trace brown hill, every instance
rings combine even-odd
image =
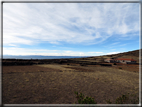
[[[83,61],[97,62],[102,62],[105,60],[103,59],[112,58],[112,59],[119,58],[124,58],[133,59],[137,61],[138,64],[139,62],[139,51],[141,50],[133,50],[135,51],[130,51],[121,53],[108,55],[98,56],[93,57],[92,55],[92,57],[84,58],[78,58],[75,60],[83,60],[81,61],[85,60]]]
[[[139,61],[139,52],[140,50],[134,50],[135,51],[130,51],[117,54],[107,55],[101,56],[104,58],[114,58],[112,59],[119,58],[128,58],[136,60],[138,63]],[[141,52],[142,50],[141,48]],[[141,55],[142,57],[142,54]]]

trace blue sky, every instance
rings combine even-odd
[[[140,16],[139,3],[4,3],[3,6],[3,55],[39,55],[62,56],[96,56],[100,55],[113,54],[117,53],[130,51],[139,49],[140,23]]]

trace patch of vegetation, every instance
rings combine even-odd
[[[126,104],[126,102],[133,104],[138,104],[139,102],[139,97],[137,97],[137,99],[135,94],[131,94],[131,96],[128,92],[126,95],[123,95],[117,98],[116,100],[116,104]]]
[[[120,66],[119,69],[122,69]]]
[[[128,100],[128,96],[127,95],[123,95],[119,97],[118,97],[115,102],[117,104],[123,104]]]
[[[137,97],[137,99],[135,94],[131,94],[131,96],[128,92],[127,94],[123,94],[122,96],[116,98],[115,103],[118,104],[138,104],[139,102],[139,97]],[[75,92],[76,96],[77,99],[79,104],[97,104],[97,102],[93,99],[95,98],[89,97],[83,97],[85,96],[81,93]],[[111,99],[105,101],[109,104],[111,104],[113,103],[109,100]]]
[[[79,104],[97,104],[97,102],[93,100],[95,99],[91,97],[83,97],[85,96],[81,93],[75,92],[76,96],[77,99]]]

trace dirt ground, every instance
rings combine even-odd
[[[116,68],[119,66],[113,67],[91,66],[68,65],[51,64],[46,64],[42,65],[22,66],[3,66],[2,69],[2,100],[3,104],[74,104],[77,100],[74,93],[75,91],[82,92],[85,96],[89,96],[93,97],[98,104],[104,104],[108,103],[104,100],[109,99],[114,103],[116,98],[123,94],[130,93],[136,94],[138,97],[139,91],[139,73],[137,72],[129,72],[128,70]]]

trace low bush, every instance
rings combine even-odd
[[[129,103],[134,104],[138,104],[139,102],[139,97],[137,97],[137,99],[135,94],[131,94],[127,93],[127,94],[121,96],[116,99],[116,104],[128,104]]]
[[[95,99],[91,97],[83,97],[85,96],[81,93],[75,92],[76,96],[77,99],[79,104],[97,104],[97,102],[93,100]]]
[[[117,104],[123,104],[128,100],[128,96],[127,95],[123,95],[119,97],[118,97],[115,102]]]
[[[115,103],[118,104],[138,104],[139,103],[139,99],[137,96],[137,99],[135,94],[131,94],[131,96],[128,92],[127,94],[123,94],[122,96],[116,98]],[[95,98],[89,97],[83,97],[85,96],[81,93],[75,92],[76,96],[77,99],[79,104],[97,104],[97,102],[93,99]],[[113,103],[109,100],[111,99],[105,101],[109,104],[111,104]]]

